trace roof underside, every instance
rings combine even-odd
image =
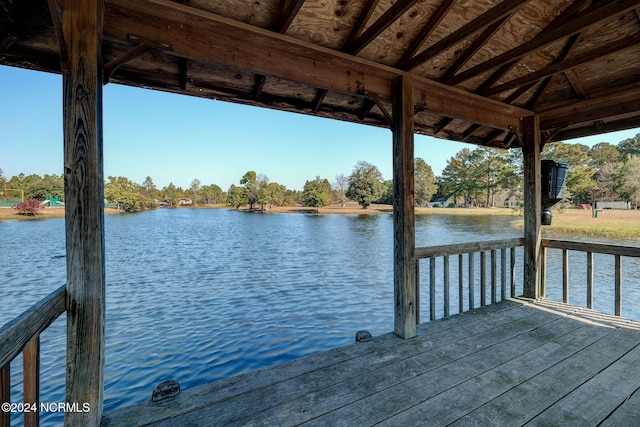
[[[221,0],[105,0],[103,55],[105,81],[320,116],[378,126],[387,126],[391,109],[391,81],[407,72],[414,78],[415,106],[415,129],[418,133],[486,146],[519,147],[519,118],[539,113],[544,142],[640,127],[640,0],[263,0],[243,1]],[[0,64],[60,73],[62,56],[58,47],[60,7],[55,0],[0,0]]]

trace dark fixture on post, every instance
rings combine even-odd
[[[552,217],[550,208],[564,198],[564,184],[568,168],[567,164],[545,159],[541,161],[541,180],[542,202],[542,217],[541,221],[542,225],[551,225]]]

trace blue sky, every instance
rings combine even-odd
[[[265,174],[270,181],[282,184],[288,188],[301,190],[305,182],[319,176],[333,182],[337,174],[349,175],[357,161],[363,160],[378,166],[385,179],[392,179],[391,134],[389,130],[302,115],[109,84],[104,89],[104,176],[124,176],[140,184],[149,175],[159,189],[171,183],[187,189],[193,179],[199,179],[202,185],[216,184],[226,191],[231,184],[237,184],[244,173],[250,170]],[[63,156],[62,129],[62,81],[60,76],[4,66],[0,66],[0,167],[7,178],[19,174],[62,174]],[[467,145],[423,136],[416,136],[415,156],[424,158],[438,176],[446,165],[446,161]],[[640,129],[626,131],[569,141],[590,145],[605,141],[614,144],[640,133]]]

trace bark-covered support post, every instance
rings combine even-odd
[[[541,236],[541,217],[542,213],[541,190],[541,165],[540,156],[542,147],[541,140],[539,115],[522,118],[523,144],[524,194],[524,284],[523,288],[525,297],[536,299],[540,297]]]
[[[59,2],[61,13],[61,44],[63,74],[64,164],[67,279],[67,351],[66,402],[78,405],[80,411],[65,412],[65,426],[99,426],[102,416],[105,338],[105,290],[103,160],[102,99],[102,31],[104,8],[102,0],[64,0]],[[84,404],[88,404],[90,411],[84,412]]]
[[[394,228],[394,271],[395,333],[401,337],[407,339],[415,337],[416,333],[416,311],[417,307],[416,294],[416,274],[414,254],[415,250],[414,182],[414,118],[413,83],[409,75],[405,74],[393,81],[393,198]]]

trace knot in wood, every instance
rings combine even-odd
[[[372,339],[372,336],[370,332],[365,330],[361,330],[356,332],[355,341],[358,342],[364,342],[368,341]]]
[[[176,396],[180,393],[180,386],[178,382],[174,380],[165,380],[157,385],[153,391],[152,396],[152,401],[157,402],[169,398]]]

